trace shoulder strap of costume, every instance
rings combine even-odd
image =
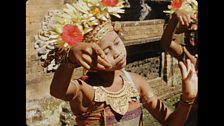
[[[126,70],[123,70],[124,73],[128,80],[129,81],[133,83],[131,83],[135,88],[135,83],[131,76],[130,75]]]
[[[135,83],[131,76],[126,70],[122,70],[124,73],[126,77],[132,86],[137,90],[136,87]],[[140,96],[136,96],[138,97],[135,97],[138,102],[140,100]]]

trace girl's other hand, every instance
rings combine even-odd
[[[185,65],[182,61],[179,62],[179,66],[181,71],[182,76],[182,80],[183,84],[182,85],[183,99],[186,99],[184,100],[189,101],[196,98],[198,91],[198,77],[193,63],[188,59],[187,60]]]

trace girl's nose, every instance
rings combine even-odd
[[[121,53],[117,48],[113,46],[112,49],[114,59],[115,59],[119,57]]]
[[[114,56],[114,60],[115,59],[119,57],[119,54],[117,52]]]
[[[113,54],[114,59],[118,58],[122,53],[122,52],[116,49],[114,49],[113,52],[114,56]]]

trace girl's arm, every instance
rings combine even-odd
[[[61,99],[68,101],[74,98],[81,89],[86,86],[80,85],[81,81],[75,80],[71,80],[72,75],[75,68],[79,66],[83,66],[86,70],[90,70],[93,66],[95,69],[105,69],[105,67],[109,67],[111,65],[104,59],[105,55],[102,50],[97,44],[93,43],[79,43],[72,47],[68,53],[68,56],[66,61],[60,65],[58,69],[56,70],[53,78],[51,84],[50,90],[50,94],[55,97]],[[97,59],[97,64],[93,65],[94,63],[93,57],[97,57],[95,56],[99,57]]]
[[[172,16],[172,17],[169,21],[164,31],[160,41],[160,44],[162,48],[173,56],[177,58],[179,58],[179,57],[182,53],[183,51],[181,45],[180,45],[177,43],[173,41],[173,37],[175,33],[177,24],[178,24],[178,19],[176,14],[174,13]]]
[[[141,102],[142,102],[144,107],[148,110],[150,114],[152,114],[153,117],[162,124],[166,124],[166,120],[167,121],[169,116],[172,112],[161,100],[157,98],[157,96],[153,93],[153,89],[151,88],[149,83],[146,80],[146,79],[141,76],[137,74],[131,73],[133,79],[137,86],[139,90]]]
[[[142,102],[144,107],[151,113],[153,117],[159,121],[162,125],[169,126],[183,126],[187,119],[193,103],[195,98],[197,95],[197,86],[198,84],[197,79],[197,75],[194,66],[190,61],[191,60],[187,60],[187,65],[185,66],[183,62],[180,62],[180,66],[183,79],[182,78],[183,82],[182,89],[183,94],[181,98],[181,101],[175,110],[173,111],[170,109],[160,100],[154,95],[152,89],[145,79],[138,75],[134,74],[132,74],[133,79],[138,83],[140,91],[141,101]]]
[[[177,58],[178,59],[183,60],[183,54],[185,53],[190,54],[186,56],[191,59],[192,55],[186,50],[186,48],[177,43],[172,40],[175,33],[176,32],[183,33],[190,28],[191,23],[195,23],[196,21],[196,16],[191,13],[187,12],[183,9],[177,9],[171,16],[171,18],[168,23],[165,29],[164,30],[163,34],[160,41],[160,44],[162,48],[173,56]],[[177,24],[179,23],[179,25]],[[177,26],[178,25],[178,28]]]
[[[55,72],[51,83],[50,90],[50,94],[55,97],[63,100],[68,101],[70,100],[76,95],[78,87],[75,81],[71,81],[71,78],[74,70],[76,66],[68,62],[65,62],[61,64]]]
[[[171,126],[183,126],[187,119],[192,106],[195,99],[197,95],[198,91],[198,77],[193,63],[188,59],[186,62],[186,66],[182,61],[178,63],[181,71],[182,77],[182,93],[179,104],[178,105],[174,112],[170,114],[167,120],[167,124]]]
[[[83,90],[87,91],[91,90],[92,92],[92,88],[89,87],[88,84],[81,84],[85,82],[78,80],[71,80],[72,75],[74,70],[77,66],[81,66],[85,68],[87,70],[89,70],[93,68],[103,70],[106,68],[112,66],[104,59],[105,55],[103,51],[97,44],[93,43],[78,43],[69,50],[66,62],[62,63],[56,71],[52,80],[50,90],[50,94],[55,97],[64,100],[69,101],[75,97],[76,97],[80,90],[85,91]],[[97,57],[97,64],[94,64],[93,57]]]

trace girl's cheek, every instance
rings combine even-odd
[[[112,59],[111,55],[107,54],[109,55],[106,55],[106,61],[112,65],[113,67],[115,63]]]

